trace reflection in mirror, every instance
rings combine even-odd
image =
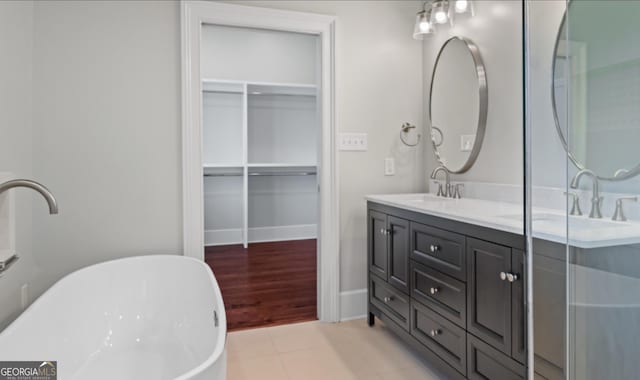
[[[574,1],[569,2],[569,12],[564,17],[558,33],[554,55],[552,96],[558,134],[571,159],[579,169],[587,168],[595,172],[601,179],[616,180],[629,178],[640,173],[640,155],[637,150],[640,139],[640,59],[640,46],[637,42],[640,38],[640,29],[636,27],[640,14],[640,1]],[[600,24],[606,19],[606,27],[593,27]],[[567,40],[567,28],[572,32]]]
[[[480,150],[486,124],[487,102],[487,89],[485,71],[477,46],[467,39],[460,37],[453,37],[443,45],[437,57],[433,72],[431,84],[429,112],[431,129],[431,138],[438,161],[452,173],[464,173],[472,166]]]

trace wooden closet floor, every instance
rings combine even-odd
[[[317,280],[316,263],[316,239],[305,240],[253,243],[246,249],[241,245],[232,245],[205,247],[205,261],[212,269],[220,286],[226,309],[228,331],[314,320],[317,319],[316,302],[316,284]]]

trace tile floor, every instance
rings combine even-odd
[[[421,361],[417,355],[378,320],[374,328],[368,328],[365,319],[332,324],[311,322],[233,332],[228,335],[227,349],[228,359],[228,380],[354,380],[358,379],[377,380],[442,380],[443,378]]]

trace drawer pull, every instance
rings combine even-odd
[[[433,337],[434,337],[441,334],[441,331],[438,329],[434,329],[430,331],[430,335]]]
[[[384,297],[383,301],[386,303],[388,303],[394,300],[394,297],[392,296],[388,297]]]
[[[440,247],[437,245],[430,245],[430,250],[433,254],[434,253],[440,250]]]
[[[429,289],[429,293],[432,295],[437,295],[435,294],[439,293],[440,289],[437,287],[432,287]]]

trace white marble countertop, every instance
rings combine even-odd
[[[364,198],[373,202],[416,212],[521,235],[524,234],[523,206],[518,204],[466,198],[460,199],[454,199],[439,197],[432,194],[389,194],[385,195],[369,195]],[[572,216],[568,218],[559,210],[539,208],[533,208],[533,237],[563,244],[568,243],[572,246],[583,248],[595,248],[640,243],[640,223],[634,222],[618,222],[607,219],[590,219],[585,216]],[[567,226],[570,235],[567,239]]]

